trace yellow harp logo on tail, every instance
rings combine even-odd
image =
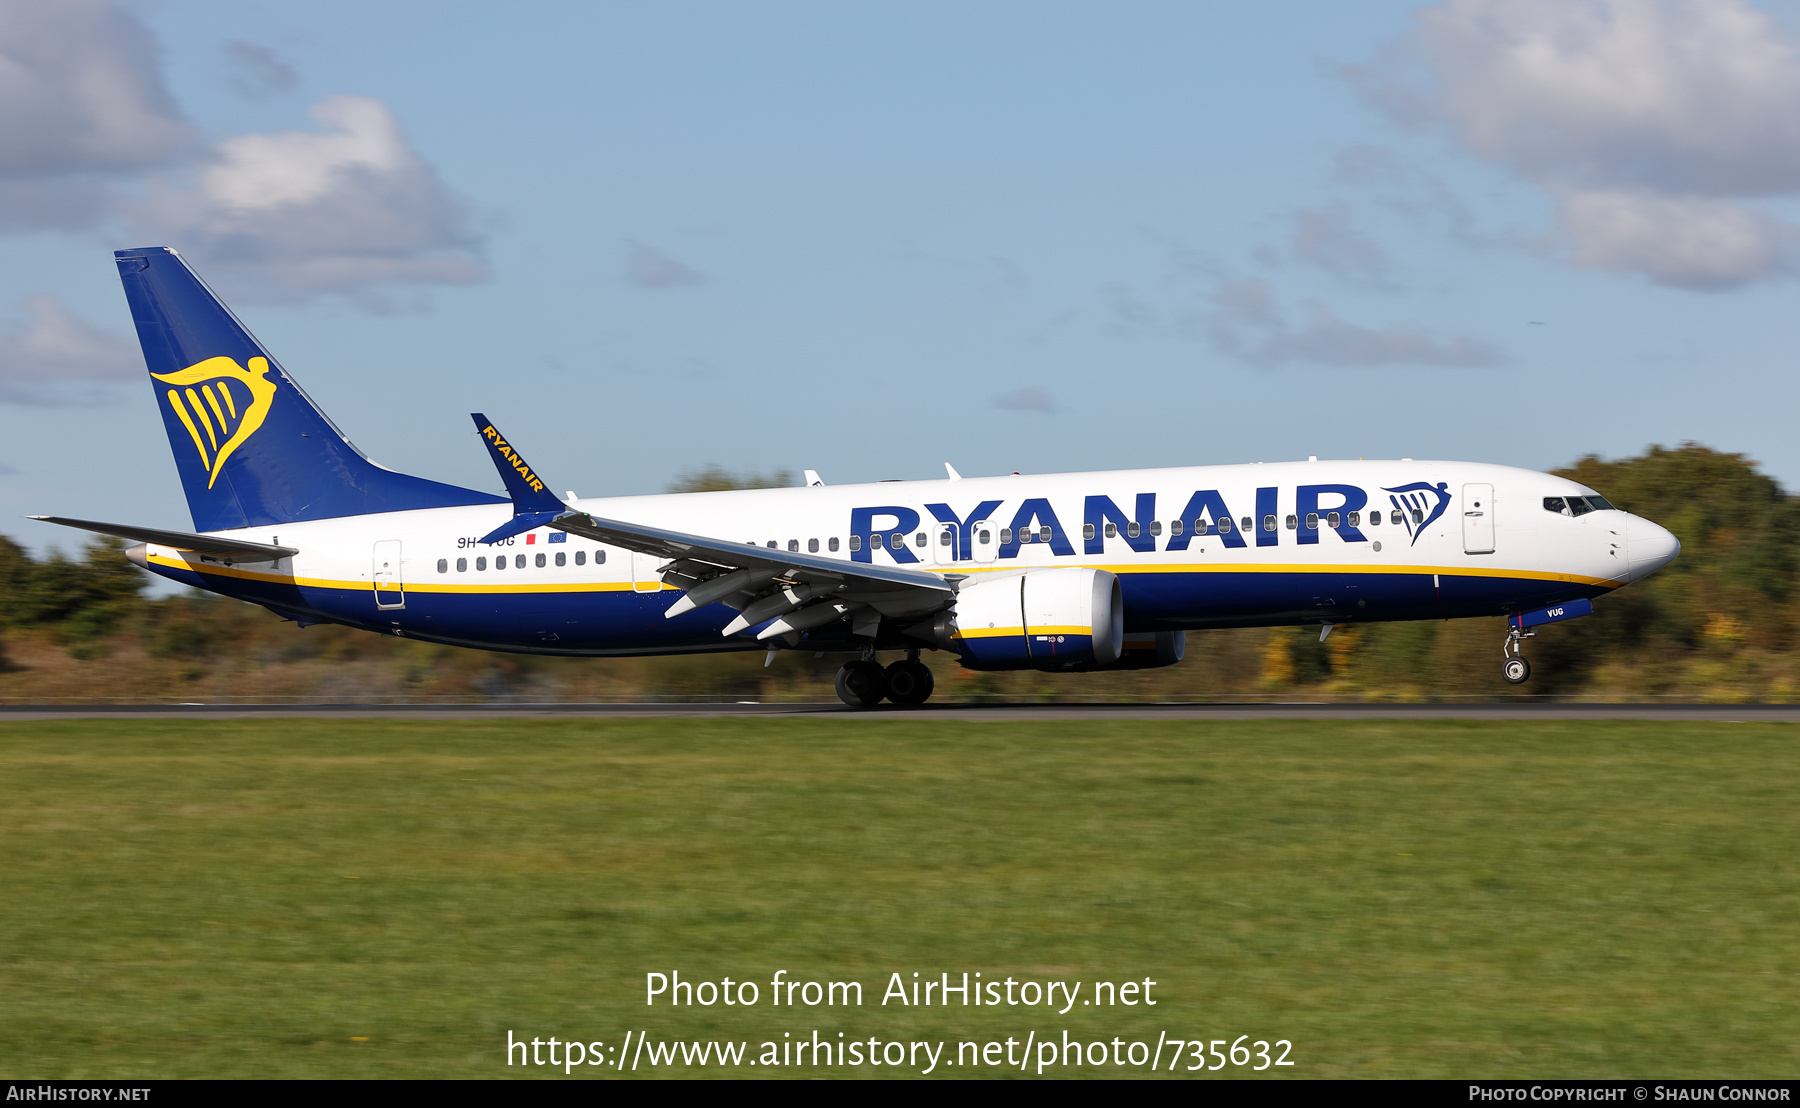
[[[269,367],[266,357],[252,357],[247,371],[230,358],[221,356],[206,360],[176,372],[151,376],[172,386],[165,394],[170,406],[192,438],[204,467],[209,471],[208,489],[213,486],[227,458],[259,429],[270,410],[278,386],[267,377]]]

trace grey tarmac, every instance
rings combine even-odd
[[[834,701],[810,703],[447,703],[381,704],[334,703],[30,704],[0,705],[0,723],[80,719],[233,719],[256,718],[433,719],[582,718],[601,719],[682,718],[838,717],[848,719],[939,719],[949,722],[1019,721],[1309,719],[1358,720],[1404,719],[1487,720],[1625,720],[1719,722],[1800,722],[1800,704],[1622,703],[1499,701],[1464,703],[1095,703],[1005,704],[944,702],[915,707],[882,706],[854,711]]]

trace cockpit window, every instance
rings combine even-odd
[[[1597,510],[1618,510],[1603,497],[1596,495],[1591,495],[1587,497],[1588,502]]]
[[[1580,496],[1569,496],[1567,500],[1571,514],[1578,517],[1587,514],[1593,510],[1587,499]]]
[[[1543,506],[1546,511],[1566,515],[1570,514],[1564,497],[1544,497]]]

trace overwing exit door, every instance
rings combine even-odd
[[[942,565],[951,564],[957,559],[956,542],[956,528],[954,524],[940,523],[934,528],[931,539],[934,563]]]
[[[402,543],[398,540],[385,540],[374,543],[372,577],[376,604],[379,609],[399,609],[404,607],[405,601],[401,557]]]
[[[1489,484],[1465,484],[1463,488],[1463,537],[1465,554],[1485,554],[1494,552],[1494,523],[1493,486]]]
[[[658,555],[635,552],[630,553],[633,576],[633,588],[636,593],[657,592],[664,588],[659,568],[667,559]]]

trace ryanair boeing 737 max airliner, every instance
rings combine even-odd
[[[853,653],[838,675],[838,695],[852,706],[923,703],[933,689],[920,649],[948,649],[969,669],[1099,670],[1166,666],[1180,661],[1187,631],[1249,626],[1365,622],[1507,616],[1503,676],[1517,684],[1530,674],[1519,647],[1537,625],[1590,613],[1592,599],[1647,576],[1676,558],[1680,543],[1663,527],[1614,507],[1593,489],[1544,473],[1486,464],[1432,461],[1324,461],[963,478],[947,465],[945,480],[827,486],[809,471],[805,487],[592,499],[559,496],[485,416],[473,418],[508,490],[508,498],[393,472],[358,451],[173,249],[119,250],[118,267],[193,518],[193,533],[48,516],[34,518],[137,541],[127,556],[159,576],[261,605],[303,625],[326,621],[443,644],[538,654],[616,656],[789,648]],[[874,660],[881,650],[905,652],[885,669]]]

